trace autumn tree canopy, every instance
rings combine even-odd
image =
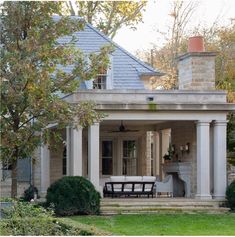
[[[94,120],[98,120],[102,117],[94,109],[94,105],[90,103],[81,103],[77,105],[72,105],[61,99],[61,94],[66,94],[74,92],[78,87],[81,80],[88,80],[96,75],[97,71],[103,66],[108,66],[108,55],[110,48],[106,47],[102,48],[99,53],[95,53],[84,56],[80,50],[74,47],[74,37],[69,44],[59,44],[57,40],[61,37],[83,29],[84,23],[78,20],[63,16],[57,21],[53,20],[53,14],[60,14],[62,6],[60,2],[31,2],[23,1],[21,2],[4,2],[1,7],[2,12],[0,25],[1,37],[1,75],[0,79],[1,101],[1,160],[9,159],[12,166],[12,197],[16,197],[17,193],[17,177],[16,172],[17,160],[32,156],[32,154],[36,147],[47,140],[48,136],[47,126],[51,123],[56,123],[59,129],[71,123],[83,126],[93,123]],[[65,72],[60,68],[73,65],[72,72]]]
[[[146,7],[147,1],[76,1],[74,6],[71,1],[66,2],[68,11],[72,15],[77,15],[85,19],[89,23],[97,28],[106,35],[110,36],[112,38],[114,37],[119,29],[124,26],[127,26],[134,29],[136,24],[142,21],[143,13]]]

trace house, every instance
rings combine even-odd
[[[197,50],[192,50],[178,58],[179,72],[179,90],[151,90],[150,77],[156,77],[160,79],[161,73],[142,62],[87,23],[84,30],[76,33],[80,40],[75,44],[85,52],[97,52],[102,45],[113,43],[115,48],[114,52],[110,55],[110,67],[104,70],[93,80],[83,83],[75,93],[65,96],[64,99],[70,103],[78,103],[82,101],[91,100],[96,102],[98,111],[104,112],[107,116],[100,123],[96,123],[86,128],[74,129],[72,125],[60,131],[64,140],[52,147],[44,146],[39,148],[36,153],[37,161],[33,167],[33,182],[43,197],[51,183],[66,175],[87,177],[94,185],[97,190],[101,192],[105,181],[112,175],[116,176],[125,175],[135,176],[139,175],[146,176],[153,175],[162,178],[168,173],[172,174],[174,179],[174,196],[182,196],[201,199],[224,199],[227,183],[226,160],[226,136],[227,112],[235,110],[235,105],[226,102],[226,92],[215,90],[215,65],[214,61],[216,54],[212,52],[206,52],[201,49]],[[63,43],[67,42],[70,36],[59,39]],[[171,160],[164,159],[170,150]],[[57,128],[52,126],[52,130]]]

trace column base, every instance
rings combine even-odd
[[[213,199],[217,200],[221,200],[222,201],[226,200],[226,199],[225,195],[213,195]]]
[[[205,200],[211,200],[212,198],[212,196],[208,194],[204,195],[205,194],[196,194],[195,197],[196,199]]]

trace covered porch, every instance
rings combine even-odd
[[[48,185],[64,175],[81,175],[88,178],[93,183],[97,190],[101,192],[105,181],[112,175],[147,176],[157,176],[161,179],[167,174],[172,174],[174,178],[174,196],[179,197],[188,197],[202,199],[224,199],[227,180],[226,173],[226,113],[230,108],[225,102],[225,93],[219,92],[203,92],[173,91],[164,93],[160,91],[152,92],[109,91],[93,91],[92,96],[98,104],[96,108],[108,114],[102,122],[94,124],[86,129],[73,129],[72,126],[63,131],[64,139],[66,146],[61,145],[60,151],[48,150],[46,146],[42,148],[42,173],[41,187],[45,192]],[[85,100],[91,92],[87,92],[74,94],[67,98],[70,102]],[[168,152],[169,146],[173,147],[174,151],[170,161],[163,158]],[[121,131],[121,124],[125,131]],[[106,103],[114,98],[112,102]],[[174,101],[177,96],[177,103]]]

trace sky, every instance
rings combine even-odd
[[[122,28],[115,37],[114,41],[127,50],[132,53],[134,53],[138,50],[150,49],[153,43],[161,47],[164,43],[162,35],[156,32],[159,30],[162,32],[166,32],[170,19],[169,14],[172,4],[173,0],[148,0],[147,6],[146,10],[143,15],[143,23],[138,23],[136,32],[127,28]],[[198,6],[195,10],[190,22],[188,28],[191,29],[199,24],[210,26],[214,23],[217,18],[219,25],[227,25],[231,22],[230,18],[235,18],[235,0],[196,0]]]

